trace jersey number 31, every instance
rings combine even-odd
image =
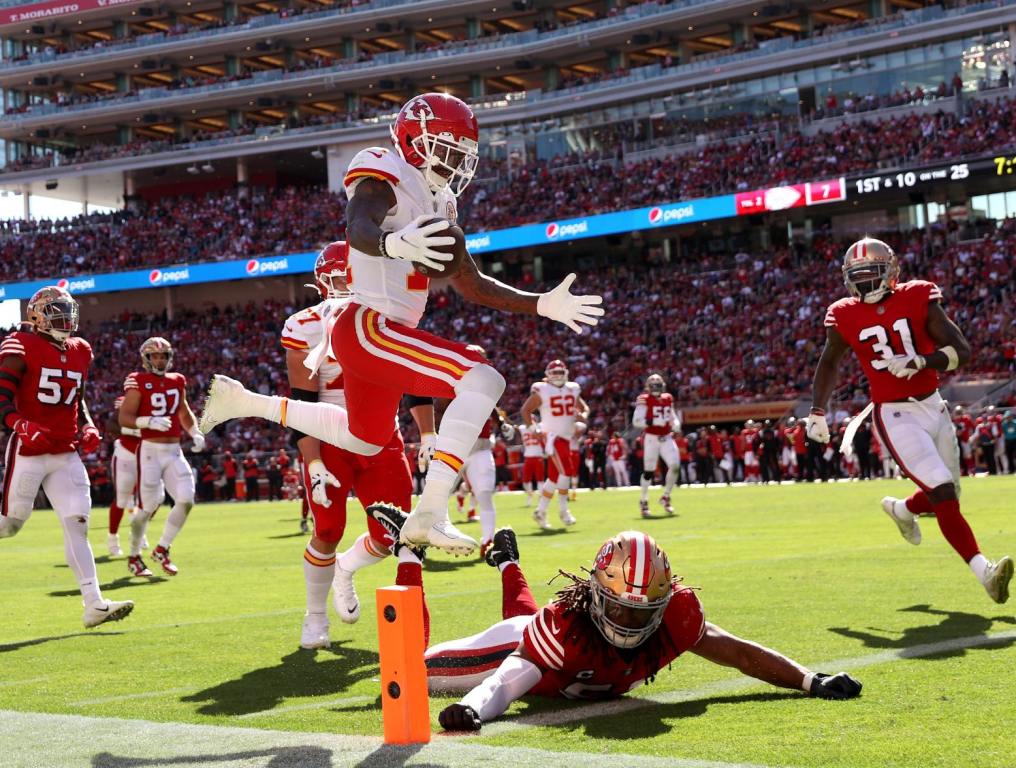
[[[890,360],[899,355],[890,347],[887,329],[879,325],[864,328],[859,334],[859,341],[873,340],[872,351],[880,356],[871,362],[872,368],[876,370],[882,370],[887,368]],[[899,318],[891,326],[898,336],[905,355],[910,356],[916,355],[911,328],[907,318]]]

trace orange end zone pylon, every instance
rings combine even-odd
[[[377,589],[376,596],[384,736],[385,744],[428,743],[431,737],[428,691],[424,655],[423,600],[421,587],[392,586]]]

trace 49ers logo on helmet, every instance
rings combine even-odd
[[[428,102],[422,98],[416,98],[407,105],[405,109],[405,113],[406,119],[422,122],[434,119],[435,115],[433,110]]]
[[[608,541],[603,544],[596,557],[594,563],[594,569],[602,570],[608,567],[612,560],[614,547],[612,541]]]

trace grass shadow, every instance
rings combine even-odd
[[[990,617],[966,612],[935,609],[925,603],[900,609],[899,612],[924,614],[933,617],[942,617],[937,623],[908,627],[901,632],[868,626],[867,631],[843,627],[829,627],[829,631],[854,639],[861,640],[866,647],[877,649],[896,649],[904,652],[911,647],[970,637],[987,636],[994,623],[1016,625],[1016,618],[1009,616]],[[918,658],[939,659],[962,656],[972,649],[987,647],[993,648],[1006,647],[1016,644],[1016,638],[1004,638],[990,644],[945,649],[937,653],[921,654]]]
[[[122,635],[124,632],[78,632],[60,636],[51,636],[43,637],[0,645],[0,653],[12,652],[20,649],[50,642],[81,637],[108,636]]]
[[[271,536],[266,537],[271,540],[278,540],[296,538],[300,537],[309,538],[311,535],[311,533],[297,532],[277,535]]]
[[[199,764],[236,763],[247,765],[263,765],[267,768],[332,768],[332,752],[326,748],[308,745],[216,754],[182,755],[176,757],[152,758],[121,757],[105,752],[94,755],[91,761],[92,768],[144,768],[150,766],[166,766]],[[269,757],[268,763],[263,761]]]
[[[383,745],[358,763],[354,768],[401,768],[425,746],[420,744],[412,745]]]
[[[104,592],[109,591],[114,591],[128,587],[136,587],[161,583],[169,580],[167,577],[154,575],[150,577],[141,577],[125,576],[110,582],[100,585],[100,589]],[[79,595],[81,590],[75,589],[68,589],[66,590],[57,590],[49,592],[48,595],[52,597],[65,597]]]
[[[181,697],[181,702],[202,702],[196,712],[206,715],[241,715],[272,710],[286,699],[321,696],[343,692],[357,682],[378,674],[379,657],[377,652],[344,647],[339,643],[333,643],[331,648],[318,651],[299,649],[283,657],[278,665],[248,671],[239,678]]]

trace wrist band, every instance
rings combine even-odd
[[[945,355],[948,361],[946,369],[948,371],[955,370],[959,364],[959,357],[957,352],[953,346],[949,345],[944,347],[939,350]]]
[[[391,258],[387,252],[385,245],[385,239],[392,232],[385,231],[381,231],[378,246],[380,255],[385,258]]]
[[[824,409],[817,407],[812,407],[810,411],[811,415],[822,416],[826,415]]]

